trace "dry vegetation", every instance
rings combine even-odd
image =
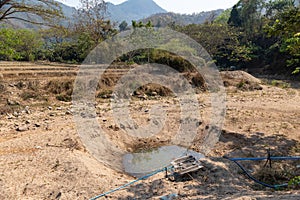
[[[0,62],[0,195],[0,199],[87,199],[93,196],[131,181],[132,177],[114,170],[100,163],[87,152],[79,137],[72,117],[73,107],[70,101],[77,67],[72,65],[64,65],[49,63],[33,63]],[[234,164],[220,157],[226,155],[232,157],[239,157],[266,156],[266,150],[270,148],[275,156],[300,155],[300,103],[299,88],[276,85],[270,81],[263,82],[244,72],[222,72],[227,92],[227,110],[224,127],[219,142],[203,162],[205,168],[185,180],[177,182],[171,182],[165,179],[162,173],[128,188],[110,195],[107,199],[154,199],[160,196],[175,193],[182,199],[299,199],[300,194],[296,187],[292,187],[287,190],[276,191],[260,187],[247,179]],[[148,148],[168,144],[173,132],[179,128],[173,125],[178,123],[178,102],[171,96],[169,89],[151,85],[145,86],[135,93],[130,108],[133,118],[139,124],[146,124],[149,116],[148,112],[152,105],[159,103],[168,108],[168,121],[161,133],[151,138],[139,140],[126,136],[120,127],[116,125],[113,119],[109,100],[116,80],[130,68],[124,69],[110,69],[105,72],[105,77],[98,83],[96,112],[98,121],[111,139],[118,145],[125,148],[129,151],[138,151]],[[247,163],[243,163],[260,180],[275,184],[285,182],[299,174],[299,162],[273,163],[273,169],[263,168],[264,163]],[[205,129],[209,120],[206,115],[210,109],[207,93],[199,91],[198,97],[200,101],[202,118],[199,124],[199,134]],[[201,142],[192,145],[195,151]]]

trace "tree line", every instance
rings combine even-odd
[[[231,66],[238,68],[256,68],[267,72],[291,74],[300,74],[300,12],[299,1],[291,0],[241,0],[232,8],[227,10],[217,17],[212,16],[203,24],[191,24],[183,27],[170,22],[169,27],[175,30],[186,34],[198,42],[209,52],[213,59],[220,68],[227,68]],[[46,60],[59,62],[78,63],[82,62],[89,52],[102,41],[120,32],[128,29],[129,25],[125,22],[120,23],[119,27],[109,20],[105,18],[106,4],[103,0],[81,0],[81,8],[77,9],[75,21],[66,26],[60,26],[55,23],[56,19],[63,17],[61,10],[55,1],[37,0],[35,4],[17,0],[0,0],[0,21],[1,25],[0,32],[0,60]],[[41,16],[48,27],[47,29],[31,30],[14,29],[2,23],[12,19],[30,21],[30,19],[19,19],[17,13],[21,12]],[[124,61],[139,62],[160,61],[168,62],[172,60],[179,65],[183,63],[172,55],[152,50],[132,52],[120,60]],[[132,21],[132,27],[152,28],[154,24]],[[161,54],[170,59],[162,58]],[[32,23],[40,23],[33,20]]]
[[[182,27],[177,27],[176,29],[187,34],[200,43],[212,56],[218,66],[225,68],[232,65],[238,68],[255,68],[276,73],[299,73],[300,59],[300,10],[299,3],[293,0],[240,0],[233,8],[226,11],[214,20],[200,25],[190,25]]]

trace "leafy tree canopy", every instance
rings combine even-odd
[[[39,24],[54,25],[57,18],[62,18],[63,16],[61,9],[58,2],[54,0],[37,0],[33,1],[17,0],[0,0],[0,21],[7,20],[16,19],[14,20],[19,20],[35,24]]]

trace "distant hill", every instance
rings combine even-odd
[[[169,13],[165,10],[159,6],[152,0],[128,0],[120,4],[116,5],[111,3],[107,3],[107,17],[118,24],[125,20],[130,25],[132,20],[148,22],[149,20],[153,22],[154,25],[165,26],[174,23],[179,25],[196,24],[200,24],[204,22],[213,16],[219,16],[223,11],[222,9],[208,12],[203,12],[196,14],[186,15],[188,14],[183,14]],[[59,23],[63,25],[68,25],[69,21],[70,22],[77,19],[74,18],[74,13],[76,13],[76,8],[68,6],[62,3],[59,3],[66,18]],[[22,28],[37,29],[41,27],[32,24],[17,20],[10,20],[9,23],[12,26],[18,28]],[[33,15],[28,15],[24,13],[17,13],[16,15],[21,18],[28,19],[28,17],[32,18],[38,22],[42,22],[42,19],[40,17]]]
[[[107,6],[108,13],[108,17],[112,20],[118,23],[119,23],[125,20],[127,23],[131,23],[132,20],[139,20],[150,16],[154,14],[160,13],[164,13],[168,12],[156,4],[153,0],[129,0],[127,1],[122,3],[118,5],[115,5],[111,3],[107,3],[108,7]]]
[[[217,10],[205,12],[201,12],[196,14],[187,14],[167,13],[162,13],[153,15],[142,20],[145,23],[149,21],[151,21],[155,27],[164,27],[170,24],[182,25],[195,24],[201,24],[205,22],[205,21],[209,21],[216,18],[217,17],[224,11],[223,9],[219,9]]]
[[[166,13],[167,11],[158,6],[153,0],[129,0],[118,5],[115,5],[111,3],[107,3],[107,17],[113,21],[120,23],[124,20],[131,24],[131,20],[140,20],[142,19],[158,13]],[[66,18],[66,19],[59,23],[67,25],[69,21],[73,21],[76,8],[68,6],[62,3],[59,3]],[[35,25],[16,20],[10,20],[9,22],[13,27],[24,28],[39,28]],[[28,19],[28,15],[24,13],[18,13],[15,15],[21,18]],[[30,15],[31,18],[39,22],[42,22],[40,17],[32,15]],[[31,0],[34,1],[36,0]]]

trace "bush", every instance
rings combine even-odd
[[[26,91],[22,93],[21,92],[20,97],[24,100],[33,99],[37,99],[39,95],[35,92],[33,91]]]
[[[288,182],[289,187],[293,188],[297,189],[295,188],[300,188],[300,176],[297,176],[295,177]]]
[[[53,94],[57,95],[56,96],[56,99],[60,101],[70,102],[72,99],[73,88],[74,80],[70,79],[66,79],[62,80],[53,80],[49,81],[47,85],[46,84],[46,89]]]
[[[36,58],[37,50],[41,47],[42,43],[42,42],[41,38],[39,34],[32,30],[23,29],[1,28],[0,31],[0,59],[3,60],[13,60],[28,61],[32,61],[36,60]]]
[[[60,94],[56,96],[56,99],[60,101],[69,102],[72,100],[72,99],[71,95],[65,94]]]
[[[68,79],[64,79],[66,80],[53,80],[49,81],[46,87],[47,90],[54,94],[68,93],[72,94],[73,90],[73,88],[74,80]]]

